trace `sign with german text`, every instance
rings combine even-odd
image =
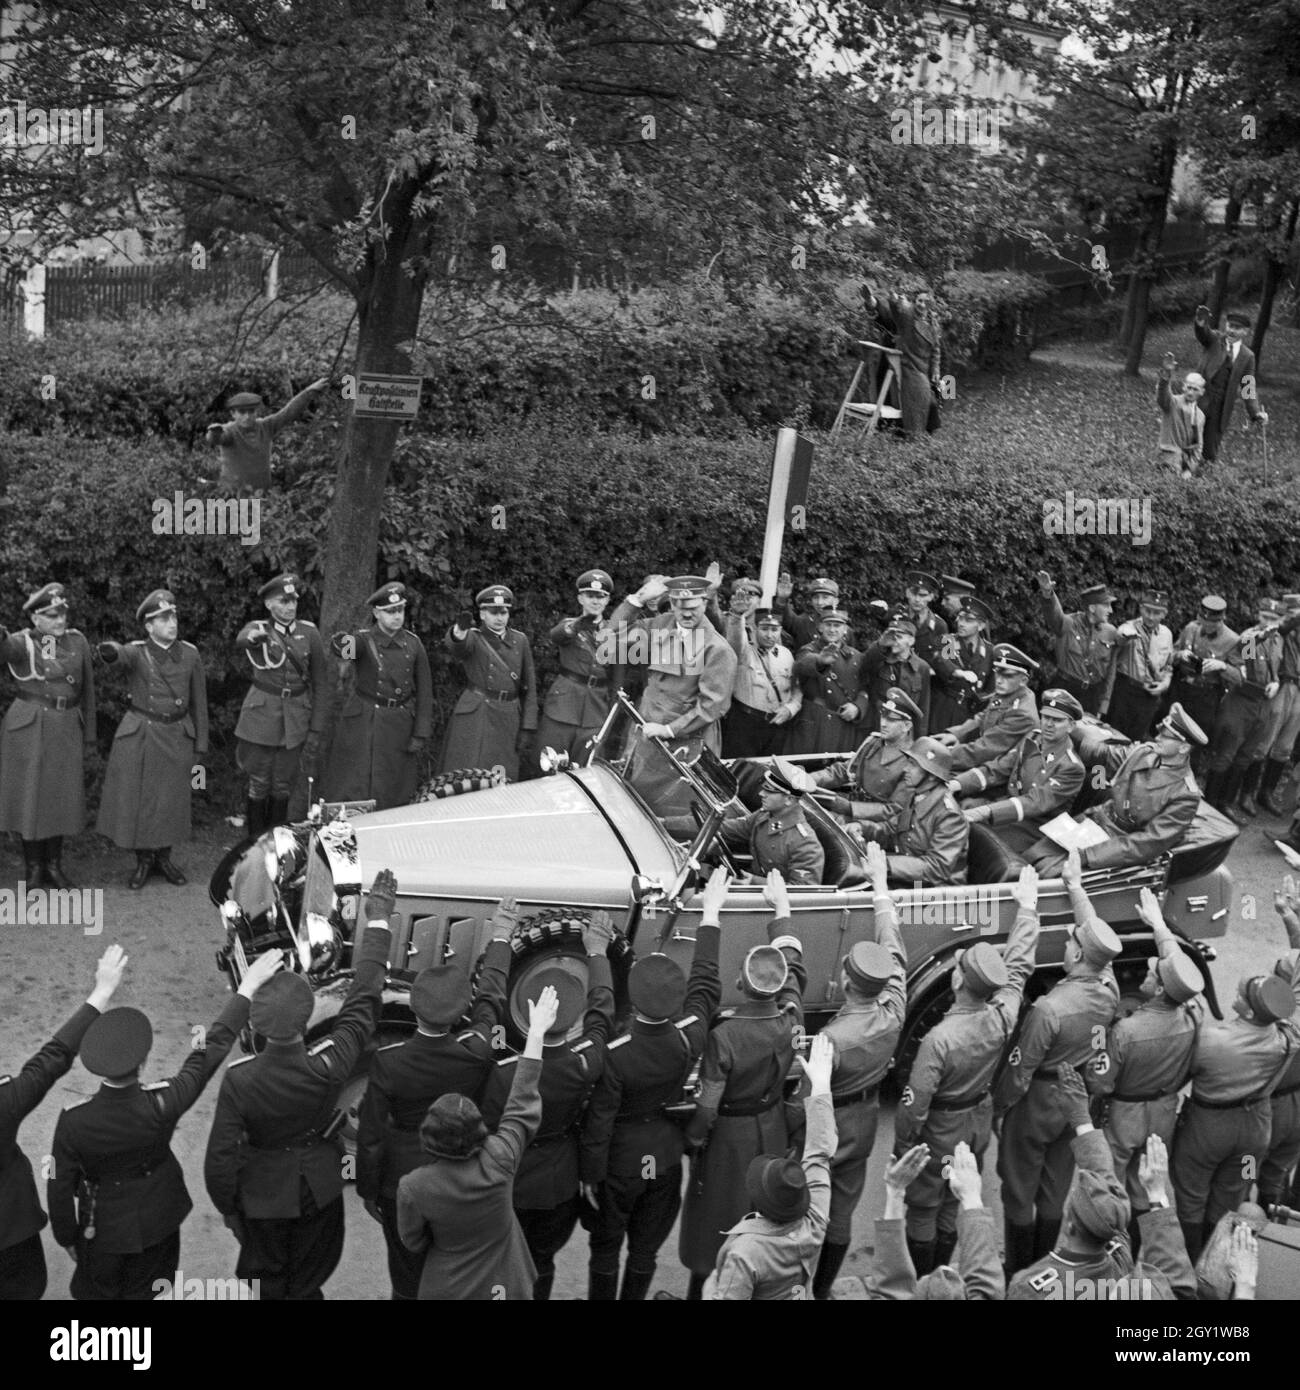
[[[414,419],[418,412],[422,379],[418,376],[396,376],[362,373],[358,377],[354,414],[359,417],[403,419]]]

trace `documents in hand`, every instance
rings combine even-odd
[[[1105,842],[1109,837],[1104,829],[1091,820],[1076,821],[1065,812],[1041,826],[1041,833],[1066,850],[1074,848],[1080,851]]]

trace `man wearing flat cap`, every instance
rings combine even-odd
[[[795,779],[797,784],[828,790],[815,798],[827,809],[852,821],[882,820],[897,800],[903,775],[911,763],[904,754],[912,744],[917,723],[921,718],[921,710],[900,687],[890,687],[878,707],[880,731],[869,734],[850,759],[836,761],[821,771]]]
[[[512,959],[509,942],[518,917],[513,899],[502,899],[492,920],[493,934],[485,952],[472,998],[467,972],[449,963],[422,969],[411,985],[410,1002],[417,1029],[408,1039],[377,1049],[370,1063],[367,1087],[358,1113],[356,1186],[369,1214],[381,1222],[386,1245],[393,1300],[416,1300],[424,1258],[408,1250],[397,1229],[396,1200],[399,1180],[426,1161],[419,1142],[419,1128],[431,1104],[444,1094],[460,1094],[479,1101],[497,1053],[494,1032],[505,1016],[507,983]]]
[[[723,757],[740,758],[776,756],[785,751],[791,726],[803,704],[803,688],[795,676],[793,652],[781,643],[781,619],[774,610],[757,607],[761,591],[758,582],[742,578],[734,582],[730,606],[724,625],[725,635],[738,659],[732,702],[723,722]]]
[[[1258,1174],[1271,1145],[1272,1094],[1300,1048],[1300,1029],[1293,1020],[1300,995],[1300,971],[1287,980],[1275,973],[1240,978],[1231,1017],[1223,1021],[1207,1019],[1202,1024],[1191,1070],[1191,1096],[1182,1109],[1174,1136],[1172,1171],[1179,1218],[1191,1258],[1195,1262],[1218,1219],[1248,1198],[1253,1174]]]
[[[1032,1005],[995,1089],[994,1112],[1003,1116],[998,1158],[1006,1229],[1005,1254],[1009,1274],[1050,1252],[1062,1220],[1063,1201],[1069,1182],[1071,1129],[1062,1110],[1056,1083],[1063,1070],[1093,1064],[1118,1007],[1118,989],[1111,963],[1120,954],[1121,944],[1113,929],[1096,915],[1081,887],[1077,855],[1072,854],[1063,872],[1076,922],[1064,949],[1064,978]]]
[[[770,944],[754,946],[745,956],[737,984],[744,1002],[717,1015],[704,1047],[697,1107],[686,1128],[686,1143],[693,1156],[680,1228],[679,1256],[691,1275],[687,1298],[700,1299],[706,1277],[714,1269],[724,1233],[746,1214],[746,1192],[736,1179],[760,1153],[784,1153],[789,1141],[782,1089],[794,1057],[793,1033],[802,1022],[802,994],[806,979],[799,940],[790,934],[791,915],[784,883],[776,873],[769,876],[764,896],[775,912],[766,929]]]
[[[114,945],[106,950],[97,965],[94,987],[87,998],[15,1076],[0,1076],[0,1301],[39,1301],[47,1287],[47,1266],[40,1232],[48,1222],[39,1200],[31,1162],[18,1144],[18,1133],[22,1120],[38,1107],[55,1083],[69,1071],[88,1028],[102,1015],[120,983],[128,958],[120,946]]]
[[[326,783],[328,796],[335,800],[376,800],[376,811],[409,804],[415,797],[419,759],[432,734],[432,681],[427,653],[421,640],[405,624],[410,591],[402,583],[384,584],[367,599],[374,618],[370,627],[333,634],[329,647],[335,657],[352,664],[356,679],[335,731]]]
[[[584,1207],[579,1176],[579,1131],[591,1094],[603,1071],[615,1012],[613,981],[607,951],[613,940],[613,923],[607,912],[593,912],[583,927],[584,970],[574,957],[560,957],[552,967],[538,971],[527,987],[526,998],[535,1000],[548,984],[557,991],[559,1013],[545,1039],[540,1086],[541,1122],[515,1174],[513,1209],[537,1271],[532,1293],[535,1301],[549,1300],[555,1276],[555,1258],[571,1237]],[[510,1053],[491,1067],[481,1108],[485,1122],[494,1128],[504,1112],[520,1054]]]
[[[981,1167],[992,1134],[992,1082],[1017,1024],[1026,983],[1034,972],[1039,929],[1037,874],[1026,866],[1016,886],[1017,915],[1004,949],[978,939],[955,954],[951,982],[953,1004],[941,1020],[923,1036],[895,1117],[895,1156],[900,1159],[914,1144],[928,1145],[928,1162],[907,1189],[906,1212],[907,1244],[916,1273],[923,1276],[938,1266],[949,1264],[958,1238],[959,1203],[942,1172],[960,1144],[967,1145]]]
[[[236,648],[244,654],[254,674],[236,725],[237,764],[247,778],[246,830],[250,838],[286,821],[300,764],[307,777],[317,776],[320,744],[328,713],[326,697],[327,667],[324,645],[316,625],[296,617],[302,588],[294,575],[285,572],[260,587],[259,596],[270,617],[248,623],[237,636]]]
[[[1107,802],[1090,808],[1084,815],[1107,832],[1107,840],[1080,852],[1084,869],[1123,867],[1147,863],[1180,844],[1196,817],[1201,797],[1189,765],[1193,747],[1206,741],[1204,733],[1176,703],[1156,730],[1153,740],[1142,744],[1098,743],[1087,737],[1079,745],[1079,754],[1091,767],[1102,767],[1111,779]],[[1025,856],[1047,878],[1059,873],[1064,851],[1046,836],[1025,851]]]
[[[832,1042],[824,1033],[812,1039],[808,1059],[797,1057],[809,1087],[803,1103],[806,1133],[801,1161],[774,1154],[760,1154],[751,1161],[744,1182],[751,1212],[727,1232],[714,1269],[705,1286],[704,1299],[720,1301],[779,1301],[807,1297],[812,1270],[822,1244],[831,1199],[830,1160],[836,1149],[836,1116],[831,1097]]]
[[[1198,617],[1186,625],[1178,637],[1173,654],[1174,674],[1170,692],[1170,702],[1180,704],[1190,719],[1207,732],[1213,729],[1218,708],[1226,689],[1224,674],[1228,656],[1236,647],[1240,635],[1225,624],[1226,600],[1217,595],[1204,595]],[[1193,754],[1192,767],[1199,775],[1209,747],[1198,747]]]
[[[1193,329],[1203,353],[1198,369],[1206,384],[1206,393],[1202,405],[1205,418],[1204,437],[1204,457],[1207,463],[1216,459],[1222,439],[1227,434],[1236,401],[1240,398],[1251,420],[1266,426],[1269,417],[1258,401],[1256,357],[1244,341],[1252,325],[1249,315],[1236,311],[1227,313],[1223,332],[1213,328],[1209,308],[1201,304],[1195,311]]]
[[[658,950],[638,955],[628,976],[628,994],[633,1013],[630,1029],[608,1045],[604,1067],[591,1098],[581,1134],[579,1163],[582,1196],[595,1211],[591,1226],[588,1298],[592,1301],[644,1301],[654,1278],[658,1251],[669,1236],[680,1209],[685,1142],[682,1128],[664,1109],[680,1100],[687,1080],[701,1052],[722,994],[718,970],[720,911],[727,898],[729,879],[725,869],[717,868],[704,887],[689,979],[677,963]],[[620,1289],[620,1253],[626,1237],[629,1254]]]
[[[1071,735],[1083,712],[1079,701],[1064,689],[1050,689],[1043,693],[1039,710],[1040,728],[1029,731],[1016,747],[975,768],[959,773],[949,785],[956,795],[973,798],[962,808],[968,822],[988,825],[1007,846],[1020,854],[1040,839],[1042,825],[1071,807],[1085,780],[1085,766],[1074,750]]]
[[[567,754],[575,767],[586,763],[589,742],[603,725],[610,709],[613,693],[618,687],[618,667],[609,663],[612,629],[605,615],[614,588],[608,572],[594,568],[583,573],[576,582],[580,616],[565,618],[552,629],[548,637],[557,649],[560,669],[544,697],[537,745]]]
[[[866,859],[872,883],[875,941],[857,941],[841,961],[839,982],[845,1003],[818,1035],[832,1045],[833,1069],[830,1088],[838,1144],[832,1161],[830,1202],[824,1239],[813,1285],[813,1298],[827,1301],[849,1248],[853,1216],[865,1186],[867,1167],[877,1133],[880,1085],[891,1065],[906,1011],[906,959],[893,900],[888,891],[886,857],[878,844],[867,845]]]
[[[980,697],[993,693],[995,649],[988,637],[993,621],[993,613],[987,605],[972,594],[964,594],[950,620],[954,630],[942,642],[932,661],[931,701],[929,732],[938,733],[962,723],[973,715]]]
[[[187,841],[191,834],[191,787],[195,766],[206,759],[209,738],[206,682],[202,659],[195,645],[178,640],[178,610],[170,590],[154,590],[137,608],[136,617],[144,626],[147,637],[124,644],[103,641],[96,650],[105,663],[124,671],[128,681],[128,707],[117,730],[109,760],[96,828],[122,848],[136,851],[136,866],[127,886],[140,890],[155,870],[176,887],[187,881],[170,856],[170,846]]]
[[[1147,738],[1161,702],[1172,683],[1174,643],[1172,633],[1163,621],[1168,609],[1168,595],[1163,589],[1147,588],[1140,597],[1140,619],[1124,621],[1117,629],[1120,641],[1114,685],[1107,722],[1134,742]]]
[[[1011,644],[999,643],[994,646],[994,695],[979,713],[934,737],[952,749],[953,771],[959,773],[982,765],[1016,747],[1028,733],[1039,726],[1037,703],[1028,683],[1030,675],[1039,665]]]
[[[505,585],[491,585],[476,596],[479,624],[476,628],[470,610],[460,612],[444,641],[445,650],[461,667],[467,680],[449,719],[440,765],[442,773],[463,768],[502,767],[510,781],[536,774],[533,758],[538,720],[536,674],[528,636],[509,625],[514,593]]]
[[[862,834],[886,845],[889,880],[899,886],[965,884],[970,833],[969,825],[948,788],[952,772],[950,750],[936,740],[928,737],[916,740],[903,755],[912,764],[905,770],[898,789],[897,800],[889,805],[879,825],[869,822],[861,824]]]
[[[1264,740],[1267,744],[1266,761],[1261,778],[1258,802],[1270,815],[1285,816],[1288,808],[1280,798],[1280,784],[1287,771],[1300,735],[1300,593],[1287,593],[1281,598],[1285,614],[1277,630],[1283,641],[1278,673],[1280,688],[1271,705],[1270,723]]]
[[[208,425],[205,434],[207,444],[221,449],[221,469],[218,485],[223,491],[236,492],[244,489],[261,490],[271,486],[272,443],[280,431],[301,417],[313,399],[329,386],[329,377],[324,377],[313,382],[278,411],[269,415],[259,415],[265,404],[260,395],[250,392],[235,393],[226,403],[232,415],[228,423]]]
[[[53,1234],[77,1261],[69,1289],[74,1300],[148,1301],[157,1295],[156,1280],[174,1281],[180,1262],[180,1227],[193,1207],[180,1166],[169,1146],[178,1122],[197,1101],[248,1020],[252,995],[280,969],[281,955],[273,950],[255,960],[216,1021],[206,1030],[174,1077],[142,1085],[139,1073],[151,1049],[154,1035],[148,1018],[136,1008],[117,1008],[101,1014],[84,1034],[79,1055],[85,1069],[104,1079],[97,1093],[61,1112],[54,1134],[48,1196]]]
[[[17,691],[0,728],[0,830],[18,834],[23,846],[25,887],[67,889],[75,886],[63,870],[62,851],[65,836],[79,834],[86,828],[83,758],[93,755],[96,743],[96,704],[89,643],[81,632],[68,626],[68,599],[63,585],[51,582],[30,595],[24,607],[32,626],[9,634],[0,627],[0,648]]]
[[[645,739],[663,739],[672,755],[694,760],[703,746],[718,755],[721,749],[721,720],[730,707],[738,659],[723,635],[709,621],[705,611],[714,587],[707,577],[652,575],[613,612],[611,621],[631,665],[646,666],[646,685],[638,706],[645,723],[632,749],[626,774],[658,815],[682,814],[689,810],[689,789],[657,748],[647,746]],[[672,611],[655,616],[653,607],[667,594]]]
[[[1128,1236],[1131,1210],[1122,1182],[1115,1175],[1105,1138],[1091,1123],[1086,1092],[1077,1071],[1065,1067],[1053,1087],[1068,1130],[1075,1169],[1064,1200],[1059,1236],[1051,1250],[1009,1279],[1006,1301],[1184,1301],[1196,1297],[1196,1277],[1168,1198],[1166,1147],[1157,1135],[1150,1138],[1140,1160],[1139,1175],[1146,1204],[1136,1223],[1141,1237],[1142,1261],[1135,1264]]]
[[[1083,1076],[1090,1094],[1105,1099],[1104,1133],[1112,1153],[1116,1175],[1126,1188],[1135,1217],[1147,1207],[1138,1167],[1149,1136],[1156,1134],[1165,1145],[1172,1144],[1179,1092],[1190,1075],[1204,1014],[1201,973],[1164,922],[1156,896],[1146,887],[1139,894],[1138,914],[1152,930],[1158,955],[1151,958],[1140,990],[1146,1002],[1131,1014],[1118,1018],[1111,1024],[1105,1047]]]
[[[879,729],[881,722],[881,704],[891,689],[901,689],[921,712],[921,717],[915,721],[914,736],[921,737],[928,727],[933,673],[928,663],[914,653],[916,627],[912,619],[902,612],[891,616],[881,637],[862,654],[858,678],[868,703],[866,728]]]
[[[273,977],[254,994],[249,1020],[254,1032],[267,1039],[264,1051],[232,1062],[223,1079],[205,1154],[204,1176],[209,1197],[239,1241],[238,1278],[259,1281],[262,1300],[317,1300],[343,1254],[343,1156],[337,1100],[375,1030],[391,938],[388,922],[396,906],[397,882],[389,870],[380,870],[363,905],[364,934],[353,955],[353,983],[326,1037],[308,1047],[304,1038],[315,1007],[315,993],[304,975],[288,972]]]
[[[1080,592],[1081,610],[1066,615],[1049,572],[1038,571],[1036,577],[1040,592],[1040,604],[1044,622],[1055,639],[1054,658],[1056,669],[1055,683],[1068,690],[1079,699],[1086,713],[1104,717],[1108,710],[1114,681],[1119,641],[1118,629],[1109,621],[1114,599],[1104,583],[1087,584]]]

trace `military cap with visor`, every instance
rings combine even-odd
[[[394,610],[407,605],[408,597],[406,587],[400,583],[391,583],[383,586],[375,591],[367,601],[368,606],[382,610]]]
[[[410,991],[410,1006],[418,1021],[429,1028],[448,1028],[464,1017],[471,1005],[471,991],[469,983],[463,972],[450,965],[439,965],[424,969],[415,978]]]
[[[270,580],[259,588],[258,593],[259,598],[263,600],[278,599],[298,599],[301,595],[300,585],[297,576],[291,573],[283,573]]]
[[[178,613],[173,594],[165,589],[159,589],[152,592],[141,602],[136,611],[136,620],[143,623],[170,613]]]
[[[476,597],[476,606],[480,608],[489,607],[499,607],[512,608],[514,604],[513,592],[507,587],[500,585],[493,585],[481,590]]]
[[[138,1009],[120,1006],[102,1013],[91,1023],[82,1040],[79,1055],[83,1065],[93,1074],[106,1077],[125,1076],[143,1063],[152,1045],[152,1029],[148,1017]]]
[[[49,583],[30,595],[23,606],[23,613],[45,616],[56,616],[66,612],[69,606],[64,585],[57,583]]]

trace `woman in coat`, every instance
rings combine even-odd
[[[513,1208],[514,1179],[523,1154],[539,1127],[541,1118],[539,1085],[545,1035],[558,1017],[558,997],[554,987],[546,986],[535,1003],[530,1000],[528,1036],[498,1128],[489,1134],[473,1101],[456,1093],[441,1096],[430,1108],[420,1130],[421,1145],[430,1161],[400,1179],[397,1196],[398,1231],[409,1250],[426,1254],[418,1295],[424,1301],[532,1300],[536,1270]]]

